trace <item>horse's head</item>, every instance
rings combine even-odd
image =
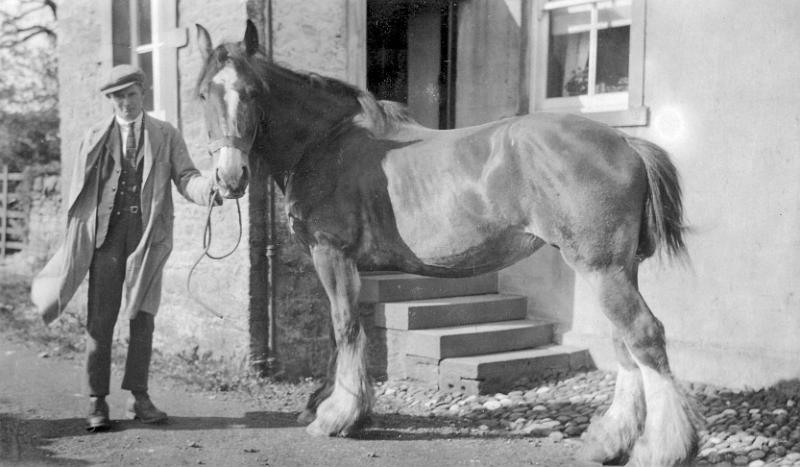
[[[196,88],[196,95],[202,101],[209,140],[209,152],[216,157],[215,178],[221,194],[228,198],[239,198],[244,194],[248,181],[248,161],[262,116],[256,99],[264,93],[263,86],[248,62],[249,57],[259,52],[258,36],[254,24],[248,20],[243,42],[223,44],[213,48],[210,36],[202,26],[197,25],[197,36],[199,48],[204,64]]]

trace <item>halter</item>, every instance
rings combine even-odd
[[[224,136],[209,143],[207,147],[208,152],[213,156],[215,154],[221,149],[225,147],[234,148],[248,155],[252,148],[255,138],[257,132],[255,132],[249,142],[240,137],[234,136],[235,137],[228,136]]]

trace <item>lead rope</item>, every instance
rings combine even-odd
[[[238,247],[242,237],[242,221],[240,205],[238,199],[236,201],[239,231],[236,243],[230,251],[222,255],[212,255],[209,251],[211,244],[212,237],[211,216],[218,190],[214,188],[211,194],[208,206],[206,221],[203,234],[203,250],[192,266],[187,277],[186,288],[190,298],[208,312],[216,317],[220,319],[224,319],[223,315],[217,312],[211,307],[199,298],[191,289],[191,279],[200,261],[205,257],[215,260],[220,260],[228,257],[233,254]]]

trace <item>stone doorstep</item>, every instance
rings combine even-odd
[[[392,302],[472,295],[492,294],[498,292],[498,273],[493,273],[463,278],[440,278],[401,273],[391,273],[389,274],[366,274],[361,276],[361,290],[359,300],[362,303]]]
[[[530,348],[552,343],[554,332],[552,322],[541,319],[527,319],[501,322],[485,323],[471,325],[407,331],[406,354],[438,359],[502,352]]]
[[[515,382],[524,377],[529,377],[548,372],[587,369],[595,367],[587,350],[575,347],[551,344],[537,348],[466,357],[451,358],[442,360],[412,355],[408,355],[405,360],[406,377],[411,380],[433,386],[442,391],[454,390],[471,394],[501,392],[510,390]]]
[[[478,374],[475,378],[466,377],[459,369],[465,369],[465,362],[443,361],[440,367],[438,382],[440,390],[456,390],[473,394],[502,392],[510,390],[515,382],[524,377],[560,372],[594,368],[591,358],[587,349],[554,345],[546,348],[532,349],[507,354],[519,354],[504,361],[502,355],[492,355],[480,356],[489,361],[477,362],[468,370],[466,374]]]
[[[522,296],[501,294],[478,295],[399,302],[379,303],[374,304],[374,324],[379,327],[391,329],[408,330],[426,329],[452,326],[524,319],[527,313],[526,306],[526,298]]]

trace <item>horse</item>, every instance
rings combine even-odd
[[[285,209],[292,234],[308,251],[330,303],[335,348],[326,382],[312,394],[300,419],[308,422],[307,433],[320,436],[353,436],[366,425],[374,398],[367,370],[366,335],[358,314],[359,270],[395,270],[430,276],[463,277],[498,270],[534,253],[546,243],[559,249],[564,261],[590,285],[603,312],[613,325],[613,341],[618,367],[614,400],[604,416],[594,419],[585,436],[584,457],[601,462],[627,459],[632,466],[687,465],[696,455],[702,422],[691,398],[675,379],[668,363],[663,326],[647,306],[637,287],[638,264],[650,256],[685,257],[683,211],[678,173],[665,150],[652,143],[574,114],[533,113],[466,128],[437,130],[418,125],[399,103],[376,100],[370,93],[336,79],[294,71],[270,61],[259,42],[255,26],[248,20],[242,41],[213,45],[208,31],[196,24],[198,45],[203,64],[196,86],[197,97],[202,101],[212,153],[216,154],[215,178],[223,197],[243,195],[252,166],[271,174],[285,197]]]

